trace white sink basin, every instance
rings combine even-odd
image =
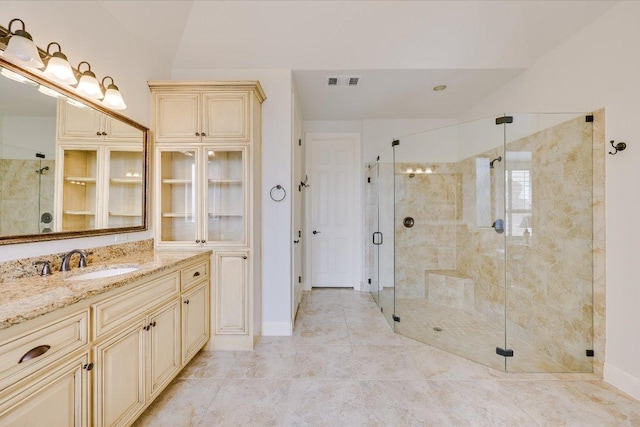
[[[125,274],[136,271],[140,267],[118,267],[114,268],[107,268],[103,269],[82,274],[74,275],[70,277],[66,278],[66,280],[72,281],[87,280],[105,278]]]

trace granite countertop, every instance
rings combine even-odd
[[[206,254],[210,255],[211,251],[197,252],[164,252],[146,251],[132,254],[89,265],[83,269],[73,267],[69,272],[54,271],[52,275],[44,277],[39,276],[27,277],[8,282],[0,283],[0,329],[5,329],[9,327],[35,318],[86,299],[126,285],[144,277],[188,263]],[[69,281],[69,277],[107,268],[132,267],[140,267],[136,271],[106,278]]]

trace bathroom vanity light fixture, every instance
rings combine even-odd
[[[126,104],[125,104],[117,86],[115,85],[112,77],[107,76],[102,79],[102,86],[106,88],[103,101],[102,100],[103,105],[109,108],[116,110],[121,110],[126,109]],[[107,86],[104,85],[106,79],[110,79],[112,83]]]
[[[8,30],[0,25],[0,56],[18,65],[35,70],[35,75],[39,73],[48,79],[57,83],[73,86],[78,94],[95,101],[102,100],[102,104],[106,107],[115,110],[122,110],[126,107],[121,94],[112,77],[108,76],[103,79],[101,85],[92,71],[89,62],[81,62],[76,70],[70,65],[66,56],[62,53],[60,44],[56,42],[49,43],[46,52],[38,48],[34,43],[30,34],[26,32],[24,22],[18,18],[10,20]],[[8,70],[0,70],[0,74],[11,79],[25,83],[29,79],[15,77],[20,75]],[[50,96],[54,96],[51,90],[42,89],[41,85],[40,91]],[[13,31],[12,27],[21,24],[22,28]],[[104,85],[106,79],[110,79],[111,83],[107,86]],[[87,66],[86,70],[80,71],[82,64]],[[37,70],[45,67],[45,62],[47,68],[43,71]],[[57,51],[52,51],[53,46],[57,46]],[[62,94],[55,96],[65,98]]]
[[[41,59],[37,48],[33,41],[32,37],[25,29],[25,25],[23,21],[19,19],[12,19],[9,23],[6,36],[4,41],[6,45],[3,56],[8,59],[25,67],[38,69],[45,67]],[[22,23],[22,29],[18,29],[12,32],[12,24],[16,22]]]
[[[78,71],[81,75],[79,82],[76,89],[81,94],[87,97],[95,100],[99,100],[104,97],[100,84],[96,78],[96,75],[91,71],[91,66],[88,62],[84,61],[78,64]],[[81,72],[81,66],[86,63],[87,70]]]
[[[66,56],[62,53],[60,44],[56,42],[51,42],[47,47],[47,54],[50,55],[44,74],[47,77],[52,80],[62,84],[75,85],[78,81],[75,76],[72,68],[68,61]],[[50,50],[52,46],[57,46],[58,50],[59,51],[51,53]]]

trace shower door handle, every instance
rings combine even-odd
[[[372,236],[372,243],[375,245],[381,245],[383,242],[383,234],[380,232],[374,232]],[[376,235],[380,236],[379,237],[379,241],[376,241]]]
[[[500,234],[504,233],[504,220],[500,219],[497,219],[492,225],[492,226],[495,230],[496,233]]]

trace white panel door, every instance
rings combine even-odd
[[[356,152],[359,139],[351,134],[327,134],[330,136],[319,138],[309,138],[311,179],[309,190],[311,190],[311,236],[311,287],[355,287],[360,255],[358,249],[356,227],[359,208],[358,204],[357,179],[359,167]]]

